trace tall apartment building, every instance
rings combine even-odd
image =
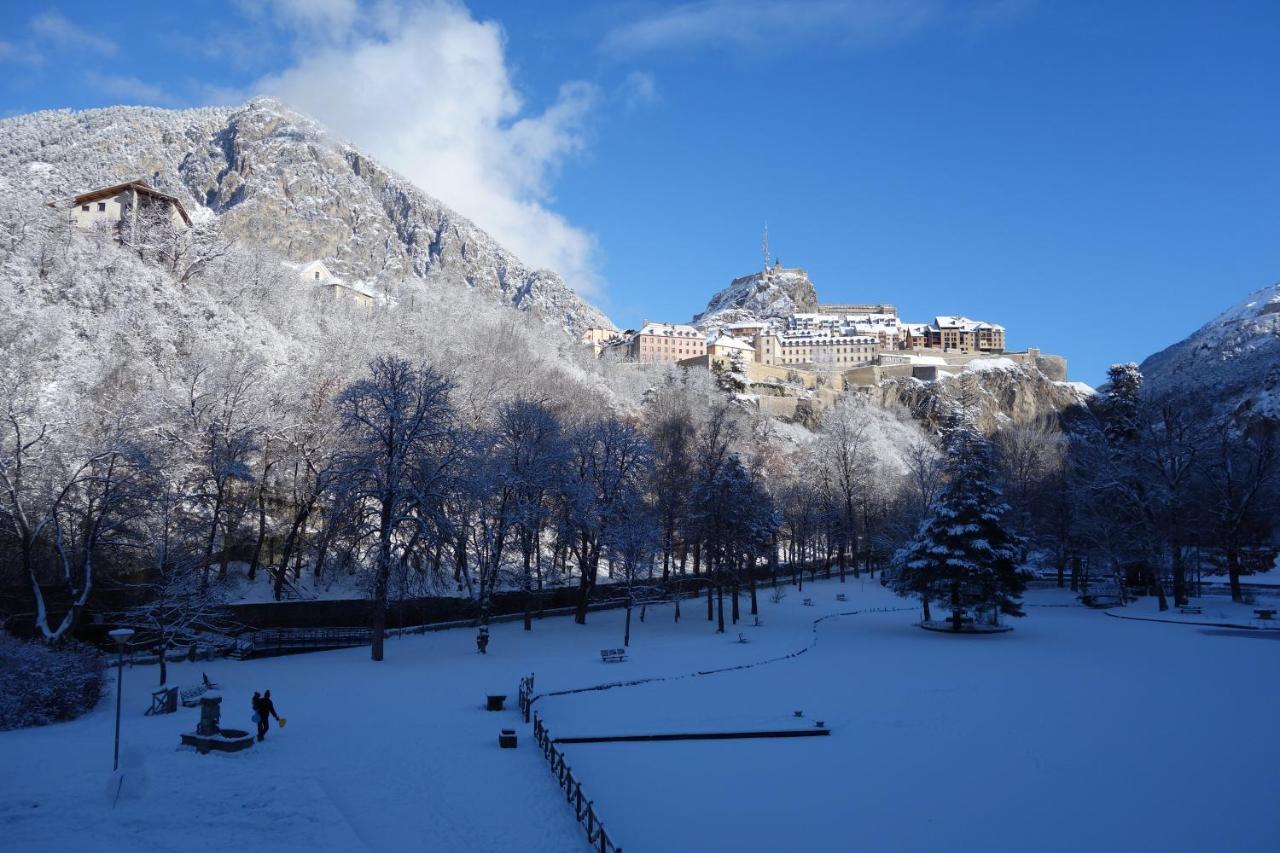
[[[1003,326],[982,321],[973,320],[962,316],[942,315],[935,317],[934,323],[928,327],[928,346],[946,351],[967,352],[988,352],[999,353],[1005,350],[1005,330]]]

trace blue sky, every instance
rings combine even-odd
[[[1253,289],[1280,280],[1280,4],[1273,2],[1078,2],[905,0],[655,3],[388,2],[359,6],[352,0],[190,3],[9,3],[0,10],[0,114],[135,102],[177,107],[234,102],[267,91],[321,120],[471,217],[530,260],[556,267],[625,326],[645,318],[686,319],[731,278],[759,268],[762,223],[784,264],[807,267],[825,300],[894,301],[908,320],[959,312],[1007,325],[1011,344],[1066,354],[1075,377],[1098,384],[1111,361],[1136,360],[1181,338]]]

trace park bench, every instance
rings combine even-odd
[[[145,713],[145,715],[157,715],[177,712],[178,687],[164,688],[152,693],[152,705]]]
[[[1192,615],[1202,615],[1202,608],[1199,606],[1186,606],[1180,608],[1179,611],[1181,614]]]
[[[1254,609],[1255,614],[1259,620],[1272,620],[1276,616],[1277,610],[1273,609],[1262,609]]]
[[[811,598],[804,598],[802,602],[803,606],[810,606],[808,607],[814,606],[813,602]]]
[[[602,661],[608,663],[621,662],[625,661],[626,653],[625,649],[601,649],[600,654]]]
[[[847,602],[847,595],[844,593],[840,593],[836,595],[836,602]]]

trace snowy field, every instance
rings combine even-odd
[[[549,618],[525,636],[518,623],[495,626],[489,656],[476,656],[471,630],[394,639],[381,665],[360,649],[257,661],[176,664],[170,683],[195,684],[202,670],[224,685],[224,724],[249,728],[249,695],[269,687],[288,726],[244,754],[203,756],[177,747],[179,731],[194,727],[197,711],[145,718],[156,668],[126,669],[123,793],[113,807],[110,769],[114,702],[109,698],[82,720],[0,735],[0,829],[6,850],[186,851],[583,851],[584,837],[513,706],[519,676],[533,670],[541,693],[626,679],[668,677],[650,684],[540,699],[536,705],[556,736],[788,727],[821,719],[833,730],[829,738],[566,746],[565,753],[609,830],[627,851],[910,850],[1276,850],[1280,844],[1280,742],[1262,733],[1280,703],[1280,634],[1123,620],[1075,606],[1059,591],[1034,592],[1014,633],[987,637],[949,637],[913,628],[914,611],[833,615],[859,609],[905,606],[875,583],[817,583],[775,605],[761,593],[762,627],[741,627],[749,643],[711,633],[702,604],[685,601],[681,623],[673,624],[669,607],[651,608],[646,623],[633,623],[633,650],[626,664],[600,663],[598,649],[620,645],[622,612],[594,613],[587,627]],[[806,654],[748,669],[686,678],[693,672],[783,656],[812,645]],[[512,711],[490,714],[479,708],[488,692],[507,693]],[[498,750],[495,735],[503,725],[520,730],[520,749]]]

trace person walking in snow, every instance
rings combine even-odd
[[[487,627],[480,627],[476,640],[478,651],[481,654],[487,654],[487,647],[489,640],[489,633]]]
[[[259,723],[258,726],[258,740],[262,741],[265,737],[269,727],[268,718],[273,716],[279,723],[280,719],[277,713],[272,700],[269,688],[264,693],[259,701],[258,706]]]
[[[254,720],[257,725],[257,740],[261,742],[264,738],[268,727],[267,719],[267,715],[263,708],[263,700],[261,694],[255,690],[251,703],[253,711]]]

